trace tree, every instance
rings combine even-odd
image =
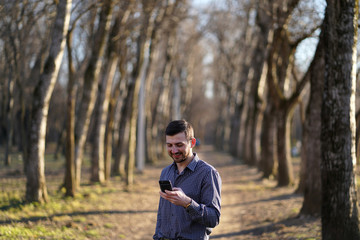
[[[258,35],[255,40],[257,42],[253,48],[253,57],[249,66],[252,70],[247,70],[253,74],[245,77],[250,77],[249,85],[250,91],[248,94],[246,119],[244,129],[244,138],[242,144],[242,148],[243,152],[241,156],[244,160],[246,162],[252,165],[258,164],[256,150],[256,135],[259,116],[263,114],[261,111],[262,99],[264,90],[261,86],[267,71],[266,59],[271,45],[273,33],[273,16],[268,13],[267,8],[273,8],[272,2],[268,1],[261,2],[257,2],[256,9],[256,24],[259,28]],[[273,154],[267,154],[273,151],[271,141],[274,138],[270,135],[268,145],[262,145],[263,153],[260,163],[264,162],[268,163],[273,161]],[[266,134],[272,134],[271,129],[273,129],[271,115],[265,115],[271,117],[263,122],[270,125],[265,128],[270,130]],[[270,151],[265,151],[267,147]],[[273,166],[268,167],[272,170]],[[271,109],[270,104],[268,110]],[[264,160],[269,159],[268,162]]]
[[[293,96],[287,99],[285,98],[284,89],[285,81],[289,81],[289,73],[293,72],[288,70],[293,67],[293,56],[296,45],[291,46],[289,42],[287,30],[290,16],[299,1],[295,0],[280,3],[275,1],[267,1],[267,6],[262,5],[258,8],[265,12],[258,15],[258,23],[265,40],[262,44],[266,44],[264,48],[266,50],[263,57],[267,61],[264,65],[265,69],[261,69],[266,75],[266,80],[268,84],[267,91],[267,99],[262,122],[261,137],[261,158],[259,167],[264,173],[264,177],[269,177],[274,174],[276,160],[278,160],[278,168],[282,175],[279,179],[279,185],[288,185],[292,180],[291,163],[288,155],[289,147],[289,121],[288,116],[290,107],[293,107],[294,102],[299,94],[299,91],[294,91]],[[265,9],[270,9],[270,13]],[[283,59],[284,64],[280,64]],[[255,144],[253,139],[252,144]]]
[[[158,12],[156,11],[157,7],[155,6],[156,2],[142,0],[143,14],[143,21],[141,27],[140,34],[137,40],[137,51],[136,62],[133,70],[131,76],[131,81],[134,86],[133,95],[131,105],[129,124],[129,135],[128,156],[126,180],[127,185],[132,186],[134,179],[133,172],[134,174],[136,143],[137,139],[136,135],[137,131],[138,107],[139,101],[139,95],[141,83],[142,74],[145,74],[149,58],[150,51],[151,35],[152,31],[154,27],[154,23]]]
[[[325,52],[325,75],[324,88],[321,118],[321,129],[322,165],[321,175],[322,193],[322,207],[321,211],[322,229],[322,238],[326,240],[329,239],[360,239],[360,235],[358,209],[355,175],[354,171],[356,162],[355,149],[355,80],[356,52],[358,17],[358,1],[354,0],[345,1],[339,0],[327,0],[326,15],[324,24]]]
[[[8,1],[1,6],[0,15],[1,23],[0,37],[2,41],[2,56],[1,63],[2,76],[0,79],[1,88],[0,123],[1,128],[0,135],[0,141],[5,147],[5,162],[9,160],[10,145],[15,144],[22,153],[23,160],[27,160],[27,138],[26,134],[29,127],[29,120],[28,120],[30,105],[25,103],[31,102],[31,93],[36,83],[33,79],[38,79],[45,60],[45,55],[48,50],[49,45],[50,31],[53,18],[48,16],[55,16],[53,4],[48,1],[37,2],[29,1]],[[24,171],[26,170],[24,163]]]
[[[80,186],[81,176],[81,169],[85,144],[91,117],[95,103],[99,76],[102,62],[102,58],[105,47],[105,40],[110,27],[111,18],[113,7],[112,0],[108,0],[103,3],[100,11],[99,12],[99,20],[91,42],[91,55],[84,74],[84,81],[83,90],[76,121],[75,132],[75,140],[76,148],[75,146],[76,182],[77,186]],[[93,157],[91,181],[104,181],[104,168],[103,161],[97,161]]]
[[[75,171],[75,138],[74,134],[75,130],[75,105],[76,101],[75,74],[75,67],[73,66],[72,55],[72,45],[73,27],[68,31],[66,40],[67,42],[68,70],[68,79],[67,94],[68,92],[67,101],[67,106],[66,129],[66,162],[65,164],[66,166],[64,184],[66,191],[65,196],[69,196],[74,197],[75,195],[76,184]]]
[[[325,52],[324,45],[324,34],[322,29],[314,58],[309,68],[310,76],[310,96],[309,103],[306,110],[306,116],[303,133],[301,155],[302,166],[305,169],[302,169],[303,175],[300,175],[300,184],[299,188],[303,188],[304,200],[300,214],[319,216],[321,212],[321,172],[320,168],[321,158],[321,148],[317,147],[321,145],[321,110],[325,68],[324,63],[324,56]]]
[[[214,61],[214,69],[213,74],[215,75],[221,89],[224,92],[221,99],[222,103],[219,110],[223,113],[219,115],[218,121],[222,123],[218,125],[217,130],[216,147],[221,150],[228,150],[235,153],[234,148],[237,148],[236,138],[240,132],[240,127],[234,130],[236,123],[240,122],[239,102],[238,97],[245,94],[244,86],[247,81],[242,79],[241,67],[247,64],[245,62],[252,57],[244,58],[245,54],[251,54],[252,49],[249,43],[251,38],[251,27],[249,26],[250,16],[250,12],[244,4],[239,4],[235,8],[232,1],[227,1],[225,5],[229,9],[217,9],[211,12],[211,18],[207,27],[215,40],[214,44],[216,61]],[[245,67],[243,67],[244,73],[246,75]]]
[[[86,13],[89,9],[93,7],[91,4],[87,9],[80,13],[78,15],[74,20],[69,28],[66,38],[67,54],[68,75],[67,96],[66,118],[65,123],[66,128],[65,159],[66,157],[65,166],[65,171],[64,184],[66,192],[65,191],[65,196],[75,197],[75,194],[77,185],[76,182],[75,170],[76,172],[75,163],[75,121],[76,99],[76,94],[77,90],[76,83],[77,83],[76,79],[78,79],[83,72],[83,70],[81,70],[85,67],[86,59],[85,57],[79,65],[78,71],[75,70],[75,65],[73,59],[73,37],[77,21],[81,18],[82,15]]]
[[[110,93],[113,82],[114,75],[107,80],[103,77],[102,85],[100,89],[103,91],[99,96],[103,96],[102,99],[98,101],[100,104],[99,108],[104,108],[99,112],[102,112],[103,122],[104,125],[99,127],[105,129],[99,133],[104,135],[98,139],[99,143],[96,145],[100,148],[100,144],[104,144],[105,174],[105,179],[109,181],[111,174],[112,144],[112,138],[114,129],[115,107],[115,103],[119,97],[120,91],[120,85],[123,79],[124,70],[120,70],[121,77],[116,84],[112,94]],[[116,66],[118,66],[120,61],[123,62],[123,60],[119,60],[124,54],[125,50],[120,48],[124,45],[124,38],[128,35],[120,31],[126,32],[124,26],[128,20],[133,8],[134,1],[128,1],[122,6],[123,12],[119,12],[113,25],[108,41],[106,55],[108,63],[103,64],[109,67],[110,71],[112,69],[116,70]],[[122,37],[118,37],[120,33]],[[107,73],[106,69],[103,73]],[[104,137],[104,141],[100,140]],[[102,100],[106,98],[106,101]]]
[[[44,169],[45,141],[47,117],[50,99],[57,78],[61,63],[65,45],[65,36],[67,32],[70,20],[70,13],[72,2],[71,0],[60,0],[57,6],[57,13],[54,21],[54,25],[51,37],[51,43],[48,56],[38,83],[33,94],[32,112],[31,119],[29,136],[28,155],[26,171],[27,180],[26,189],[26,200],[30,202],[35,201],[42,202],[47,200],[47,192]]]

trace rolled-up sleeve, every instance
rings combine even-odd
[[[197,222],[207,227],[212,228],[218,225],[220,220],[221,192],[221,179],[219,174],[216,169],[211,169],[205,178],[202,184],[202,188],[201,192],[202,194],[200,204],[193,200],[190,205],[186,210],[190,216],[192,220]]]

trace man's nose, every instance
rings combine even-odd
[[[172,152],[176,153],[178,150],[179,149],[175,146],[172,146],[171,149]]]

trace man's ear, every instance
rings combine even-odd
[[[193,148],[196,144],[196,140],[197,139],[193,138],[191,140],[191,147]]]

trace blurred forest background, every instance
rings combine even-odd
[[[325,57],[328,47],[324,17],[327,4],[330,10],[334,1],[316,0],[263,1],[249,0],[198,1],[182,0],[128,0],[124,1],[102,0],[66,0],[0,0],[0,93],[0,125],[1,167],[12,166],[15,152],[19,154],[27,180],[25,198],[27,202],[46,202],[48,198],[45,171],[45,153],[50,152],[65,161],[64,183],[59,183],[65,190],[64,195],[74,197],[82,183],[104,183],[119,175],[129,187],[134,183],[134,171],[140,171],[166,154],[164,139],[164,129],[170,120],[185,118],[193,124],[196,138],[203,144],[213,144],[216,149],[227,152],[250,166],[256,166],[263,174],[263,178],[275,178],[280,186],[298,185],[298,192],[305,194],[301,213],[319,216],[321,212],[321,129],[325,116],[321,117],[326,66]],[[294,175],[292,157],[301,157],[301,176]],[[354,188],[354,166],[346,165],[346,177]],[[81,174],[85,163],[89,163],[90,179],[84,179]],[[339,114],[344,117],[351,115],[355,121],[355,100],[350,105],[354,110]],[[342,145],[355,149],[355,145],[349,141]],[[343,64],[352,68],[353,63],[343,60]],[[359,125],[360,115],[357,111],[356,120]],[[328,129],[338,126],[336,121]],[[347,50],[337,48],[338,53]],[[356,28],[352,33],[356,37]]]

